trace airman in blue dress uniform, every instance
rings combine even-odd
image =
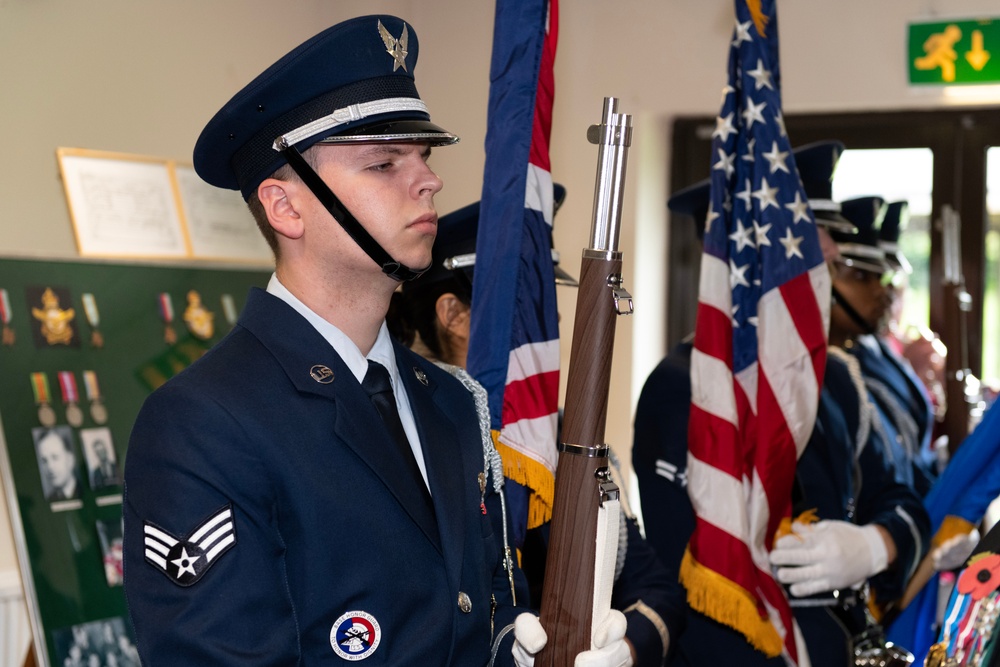
[[[276,256],[276,270],[266,290],[254,289],[234,330],[208,353],[149,397],[136,420],[125,469],[125,591],[142,661],[151,665],[324,665],[363,661],[367,665],[484,665],[513,663],[513,586],[522,572],[503,558],[504,516],[484,450],[472,395],[454,378],[391,340],[383,320],[394,288],[429,265],[437,220],[432,199],[443,184],[426,163],[431,149],[458,139],[433,123],[413,84],[419,43],[412,27],[399,18],[383,15],[356,18],[331,27],[290,52],[234,96],[206,126],[194,150],[195,169],[211,185],[241,191]]]
[[[912,488],[923,499],[936,478],[936,459],[931,448],[931,437],[934,425],[932,408],[923,385],[908,363],[889,347],[878,333],[891,301],[888,279],[893,271],[904,271],[909,264],[898,248],[899,216],[902,209],[897,203],[890,207],[880,196],[865,196],[841,202],[843,214],[860,230],[856,236],[850,237],[833,232],[843,259],[834,275],[832,317],[835,329],[840,326],[847,334],[842,344],[859,361],[864,378],[881,418],[877,424],[884,428],[884,440],[898,479]],[[881,226],[887,226],[886,235],[881,234]]]
[[[894,480],[881,444],[871,431],[872,414],[854,361],[831,353],[828,358],[815,429],[797,465],[793,514],[815,508],[820,524],[836,537],[825,551],[853,554],[838,560],[807,562],[797,557],[776,559],[779,580],[791,584],[793,612],[806,641],[812,666],[842,667],[853,659],[854,637],[868,629],[863,594],[850,582],[813,594],[795,595],[815,577],[800,579],[798,569],[819,566],[833,582],[850,568],[889,599],[898,596],[927,547],[928,517],[913,492]],[[694,512],[687,492],[688,422],[691,399],[690,372],[691,340],[686,340],[671,352],[648,377],[640,396],[635,415],[633,457],[647,537],[668,568],[678,568],[694,526]],[[753,648],[740,633],[688,608],[687,624],[672,665],[785,665],[782,657],[770,658]],[[831,196],[831,177],[843,146],[838,142],[825,142],[796,149],[795,160],[819,226],[825,256],[835,250],[824,229],[852,230]],[[673,195],[669,208],[694,217],[700,236],[709,200],[707,181]],[[882,537],[885,554],[877,555],[868,537]]]

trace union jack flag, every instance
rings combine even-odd
[[[480,207],[468,370],[488,391],[493,433],[503,459],[516,546],[523,543],[524,531],[550,519],[557,457],[556,444],[560,355],[554,271],[551,253],[553,192],[549,154],[554,87],[553,68],[557,39],[558,9],[556,0],[498,0],[496,4],[486,144],[486,161]]]
[[[697,523],[680,571],[692,607],[743,633],[751,644],[771,656],[782,654],[795,665],[809,662],[783,588],[774,580],[768,558],[779,523],[791,515],[792,489],[797,458],[807,444],[815,422],[825,365],[830,286],[815,225],[784,128],[781,109],[775,0],[736,0],[736,23],[729,54],[727,83],[713,136],[710,206],[706,220],[694,346],[691,363],[692,401],[689,434],[688,487]]]

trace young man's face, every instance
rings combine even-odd
[[[882,274],[849,266],[842,262],[834,262],[833,285],[840,295],[861,317],[868,326],[869,331],[863,331],[861,326],[850,318],[842,308],[834,306],[831,313],[832,323],[846,332],[857,335],[877,330],[886,316],[891,302],[889,293],[884,283]]]
[[[433,199],[443,186],[442,180],[429,168],[430,147],[425,144],[400,143],[318,146],[318,173],[376,241],[396,260],[411,268],[423,268],[430,264],[432,247],[437,231],[437,219]],[[380,270],[316,201],[311,209],[314,219],[324,223],[312,227],[324,236],[318,246],[350,262],[359,262],[358,267],[364,270]]]

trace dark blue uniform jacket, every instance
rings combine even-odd
[[[922,384],[908,363],[901,359],[877,336],[864,336],[851,350],[858,360],[874,400],[883,418],[886,429],[887,451],[896,471],[897,479],[911,487],[922,498],[928,493],[937,476],[935,458],[930,446],[933,424],[932,408]]]
[[[897,545],[898,557],[891,569],[871,579],[874,587],[889,600],[901,593],[910,573],[926,549],[930,523],[914,493],[894,480],[879,440],[869,437],[861,450],[855,445],[860,417],[858,393],[842,361],[831,357],[828,361],[816,425],[796,468],[795,513],[815,507],[819,518],[852,521],[859,524],[876,523],[886,527]],[[636,412],[633,464],[638,480],[647,539],[668,568],[677,571],[694,526],[694,513],[687,491],[688,420],[691,400],[690,373],[691,343],[681,343],[650,374],[641,393]],[[785,665],[783,658],[770,659],[753,648],[738,632],[688,608],[688,620],[671,665]],[[827,607],[796,607],[793,611],[810,650],[811,663],[816,667],[842,667],[849,664],[849,637],[858,630],[850,628]],[[856,623],[864,619],[859,606],[847,614]]]
[[[386,430],[367,395],[333,349],[307,321],[278,298],[254,289],[236,328],[210,352],[151,395],[139,414],[129,445],[125,473],[125,591],[142,661],[151,665],[275,666],[347,664],[331,643],[361,638],[365,665],[487,665],[493,639],[516,615],[501,558],[502,511],[489,479],[483,508],[479,474],[485,469],[481,435],[471,395],[456,379],[397,344],[396,359],[420,434],[436,516],[423,511],[415,484],[407,486]],[[225,527],[230,515],[235,542],[210,555],[216,526]],[[511,632],[499,650],[497,664],[510,664]],[[178,542],[156,565],[156,541]],[[212,518],[223,518],[207,531],[199,531]],[[324,365],[333,376],[315,370]]]

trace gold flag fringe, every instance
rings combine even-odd
[[[554,497],[555,478],[552,472],[543,464],[499,441],[499,432],[494,430],[492,435],[495,446],[502,459],[504,476],[509,479],[530,489],[528,506],[527,529],[533,529],[551,520]]]
[[[689,605],[697,611],[743,634],[750,644],[770,657],[776,657],[782,653],[783,641],[768,617],[760,614],[755,600],[744,588],[714,571],[698,563],[687,549],[684,555],[680,570],[680,582],[685,586]]]

